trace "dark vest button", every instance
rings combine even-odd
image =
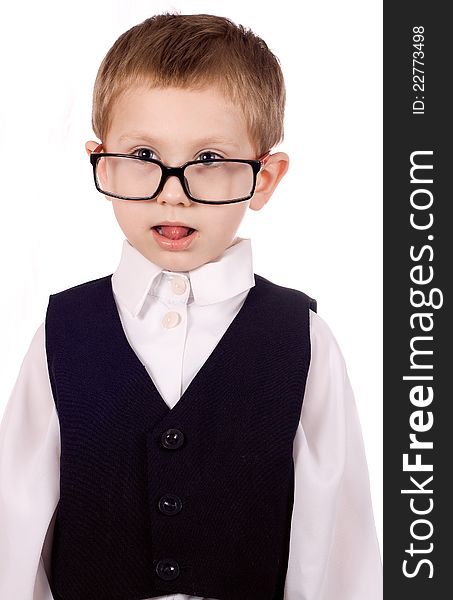
[[[180,498],[176,495],[170,494],[166,494],[159,499],[158,506],[160,511],[165,514],[170,515],[174,515],[180,512],[182,508],[182,502]]]
[[[184,434],[180,430],[172,428],[166,431],[162,434],[161,439],[162,445],[167,449],[177,449],[181,447],[184,442]]]
[[[176,579],[179,575],[180,571],[178,563],[173,559],[169,558],[167,559],[163,559],[158,562],[156,566],[156,572],[159,577],[164,580],[168,581]]]

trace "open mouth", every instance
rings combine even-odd
[[[196,230],[192,228],[186,226],[166,225],[159,225],[151,227],[156,231],[162,236],[168,239],[175,240],[190,236]]]

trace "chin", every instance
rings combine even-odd
[[[184,257],[184,252],[182,252],[174,255],[174,256],[164,259],[161,256],[161,260],[154,261],[162,268],[169,271],[179,272],[183,272],[190,271],[200,266],[203,262],[200,263],[189,258],[187,254]]]

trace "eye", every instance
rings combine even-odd
[[[147,148],[138,148],[132,153],[135,155],[139,157],[139,158],[150,159],[155,159],[155,157],[154,152]]]
[[[219,159],[224,158],[218,154],[214,152],[208,151],[206,151],[201,153],[200,154],[197,159],[201,161],[202,162],[210,163],[211,161],[215,159]]]

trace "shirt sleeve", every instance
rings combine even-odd
[[[50,562],[50,553],[53,518],[59,499],[59,468],[60,446],[59,424],[49,380],[45,350],[45,330],[43,322],[36,332],[24,359],[3,416],[0,429],[0,598],[20,600],[53,600],[47,577]]]
[[[310,312],[312,353],[301,417],[294,444],[295,489],[288,567],[284,600],[382,600],[382,566],[372,508],[368,472],[360,424],[353,394],[341,352],[329,328],[316,313]]]

